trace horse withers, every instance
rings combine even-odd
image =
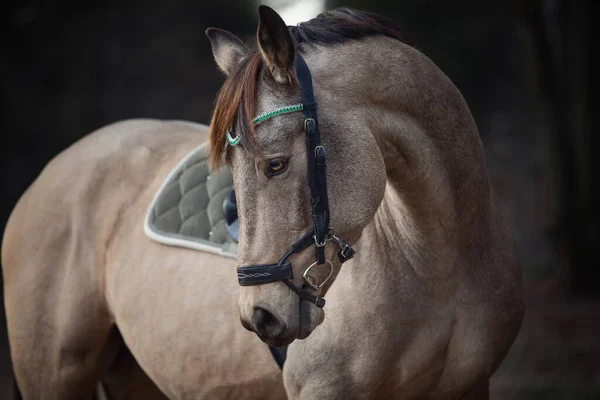
[[[217,100],[210,128],[190,123],[148,120],[122,121],[89,135],[55,158],[21,198],[10,218],[3,241],[2,256],[9,337],[17,382],[25,399],[90,399],[97,382],[108,376],[122,378],[106,380],[123,399],[147,389],[147,398],[270,398],[315,399],[378,398],[488,399],[489,379],[510,348],[523,317],[523,288],[512,229],[488,180],[481,141],[467,105],[457,89],[430,59],[407,44],[396,25],[374,14],[343,9],[330,11],[295,27],[287,27],[274,11],[261,5],[256,50],[251,50],[233,34],[216,28],[207,31],[218,66],[228,75]],[[239,217],[239,261],[212,254],[161,245],[144,236],[142,221],[155,192],[178,160],[208,137],[213,167],[226,162],[232,170]],[[261,340],[273,346],[289,345],[287,361],[281,373]]]

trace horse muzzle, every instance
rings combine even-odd
[[[256,333],[259,338],[268,345],[275,347],[281,347],[286,346],[291,343],[296,339],[296,332],[291,332],[287,325],[279,318],[272,313],[265,309],[260,307],[256,307],[251,317],[251,321],[249,324],[242,322],[245,327]]]

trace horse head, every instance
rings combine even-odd
[[[258,51],[252,51],[230,32],[212,28],[207,31],[217,64],[228,76],[217,98],[210,133],[212,163],[217,166],[224,158],[233,172],[240,224],[238,277],[242,286],[239,302],[242,324],[269,344],[279,347],[307,337],[324,320],[323,297],[335,279],[343,262],[352,256],[350,245],[356,241],[379,207],[386,184],[386,173],[382,153],[366,122],[362,118],[349,80],[345,91],[338,87],[333,90],[328,87],[330,76],[343,74],[354,58],[352,54],[332,65],[318,57],[323,50],[317,44],[301,48],[280,16],[270,8],[261,5],[257,37]]]

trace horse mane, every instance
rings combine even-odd
[[[237,118],[239,122],[239,134],[241,134],[241,145],[252,154],[256,155],[255,133],[252,120],[255,116],[256,106],[256,96],[258,79],[263,67],[263,60],[259,51],[255,50],[250,55],[243,59],[230,76],[226,79],[217,96],[209,130],[210,163],[213,168],[219,167],[227,148],[226,136],[228,129],[233,128]],[[326,45],[340,44],[350,40],[357,40],[366,36],[383,35],[407,43],[406,39],[402,31],[395,23],[388,19],[371,12],[357,11],[345,8],[339,8],[322,13],[310,20],[288,28],[297,46],[298,51],[305,52],[305,45],[315,44]]]
[[[400,27],[390,20],[377,14],[370,12],[353,10],[346,8],[338,8],[320,14],[316,17],[308,21],[300,23],[296,26],[289,27],[291,33],[297,44],[300,45],[300,50],[303,50],[303,44],[321,44],[326,45],[343,43],[349,40],[356,40],[366,36],[377,35],[387,36],[398,40],[407,43],[407,41]]]

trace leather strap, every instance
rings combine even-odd
[[[278,264],[284,264],[291,255],[300,252],[314,243],[314,229],[305,234],[293,244],[287,252],[282,256],[278,262]]]
[[[281,370],[282,369],[283,369],[287,356],[287,352],[288,346],[282,347],[275,347],[269,346],[269,349],[275,361]]]
[[[317,307],[322,308],[324,307],[326,302],[324,298],[320,296],[317,296],[311,293],[307,290],[303,290],[298,288],[294,284],[287,280],[283,280],[283,283],[287,285],[291,290],[298,294],[300,298],[308,301],[315,304]]]
[[[320,132],[318,124],[317,105],[314,97],[311,73],[306,63],[300,54],[296,53],[296,72],[302,91],[303,112],[305,117],[307,163],[308,180],[311,193],[312,216],[313,218],[317,263],[321,264],[325,263],[325,256],[324,247],[329,229],[329,209],[326,179],[326,169],[325,151],[321,144]]]
[[[237,268],[237,275],[240,286],[248,286],[269,283],[281,280],[292,279],[292,272],[291,263],[286,263],[284,264],[269,264],[249,266],[241,266]]]

